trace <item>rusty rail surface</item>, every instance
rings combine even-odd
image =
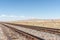
[[[28,33],[22,31],[11,27],[7,25],[1,24],[4,25],[6,27],[10,28],[17,32],[29,40],[45,40],[42,38],[40,38]]]

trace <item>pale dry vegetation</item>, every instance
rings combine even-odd
[[[59,19],[51,20],[44,20],[38,19],[35,19],[31,20],[26,20],[13,22],[14,23],[19,24],[30,25],[42,27],[47,27],[52,28],[56,28],[60,29],[60,20]]]

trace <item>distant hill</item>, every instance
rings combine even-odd
[[[43,27],[56,28],[60,29],[60,19],[32,19],[28,20],[24,20],[12,22],[18,24],[31,25]]]

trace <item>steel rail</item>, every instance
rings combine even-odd
[[[18,24],[8,23],[4,22],[7,24],[18,26],[28,28],[33,29],[39,31],[49,32],[50,33],[60,35],[60,29],[50,28],[42,27],[36,26],[26,25]]]
[[[4,25],[6,27],[10,28],[21,34],[27,38],[30,38],[27,40],[31,40],[29,39],[34,40],[45,40],[42,38],[40,38],[28,33],[22,31],[11,27],[7,25],[1,24]]]

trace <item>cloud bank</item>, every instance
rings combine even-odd
[[[13,15],[7,15],[3,14],[1,15],[0,16],[0,21],[11,21],[22,20],[28,19],[32,19],[35,18],[30,16],[30,17],[25,16],[21,16]]]

